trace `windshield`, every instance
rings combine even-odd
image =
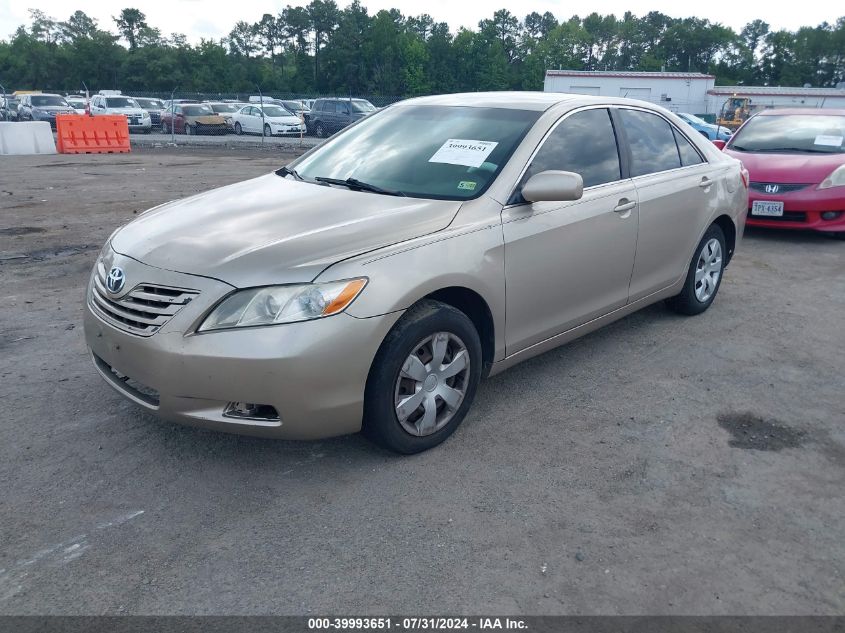
[[[363,100],[351,100],[351,106],[352,110],[356,112],[371,112],[376,110],[375,106],[373,106],[370,102]]]
[[[458,200],[476,198],[493,182],[519,143],[539,116],[539,112],[509,109],[443,106],[399,106],[384,110],[367,118],[292,165],[302,179],[313,180],[318,177],[344,180],[352,178],[386,190],[399,192],[413,197]]]
[[[124,97],[111,97],[106,99],[106,108],[138,108],[138,105],[133,99]]]
[[[153,109],[162,109],[163,105],[161,101],[153,99],[135,99],[138,104],[143,108],[148,110]]]
[[[679,116],[689,122],[693,122],[700,125],[710,125],[709,123],[697,116],[687,113],[679,113]]]
[[[81,99],[67,99],[68,102],[73,108],[80,109],[85,107],[85,101]]]
[[[44,107],[55,106],[63,106],[67,107],[68,105],[66,101],[63,97],[55,96],[41,96],[35,95],[31,97],[31,105],[36,107],[40,106]]]
[[[233,104],[213,104],[210,106],[215,113],[231,113],[236,112],[240,109],[237,105]]]
[[[278,106],[266,106],[263,108],[265,117],[282,117],[291,116],[294,114],[286,109],[282,107]]]
[[[823,153],[844,153],[843,143],[845,136],[845,116],[804,114],[758,116],[749,120],[733,138],[727,147],[737,151],[760,152]]]
[[[191,116],[213,115],[215,113],[210,106],[204,105],[183,105],[182,107],[184,114]]]
[[[298,102],[292,101],[283,101],[282,106],[291,111],[300,110],[303,108],[302,104]]]

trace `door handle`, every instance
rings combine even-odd
[[[633,209],[637,206],[637,202],[628,200],[623,198],[613,210],[614,212],[619,213],[624,213],[629,211]]]
[[[713,185],[714,181],[705,176],[706,177],[703,177],[698,186],[704,189],[705,189]]]

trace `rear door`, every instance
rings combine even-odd
[[[694,249],[709,218],[713,217],[717,202],[716,169],[708,164],[687,137],[659,113],[642,109],[619,107],[617,112],[628,147],[631,173],[639,201],[639,235],[630,291],[630,300],[635,301],[670,286],[686,273]]]
[[[502,213],[505,248],[507,355],[512,354],[609,312],[626,304],[636,247],[638,215],[635,186],[627,176],[623,159],[618,148],[613,122],[606,107],[584,109],[567,114],[552,128],[533,157],[509,204]],[[578,201],[526,203],[519,192],[530,176],[546,169],[579,172],[584,180],[584,194]]]

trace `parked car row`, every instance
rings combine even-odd
[[[132,97],[124,95],[119,91],[105,90],[88,98],[82,95],[67,95],[40,93],[25,94],[18,98],[8,97],[5,102],[0,102],[0,118],[16,121],[46,120],[55,128],[55,115],[61,113],[97,116],[118,114],[126,116],[130,131],[146,133],[156,130],[166,133],[190,134],[255,134],[269,136],[312,134],[325,138],[377,110],[369,101],[357,98],[301,100],[287,100],[252,95],[246,102],[228,101],[201,101],[190,99],[163,100],[151,97]]]

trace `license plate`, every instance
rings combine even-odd
[[[780,201],[754,201],[752,205],[751,214],[755,216],[771,216],[778,217],[783,216],[784,208],[784,202]]]

